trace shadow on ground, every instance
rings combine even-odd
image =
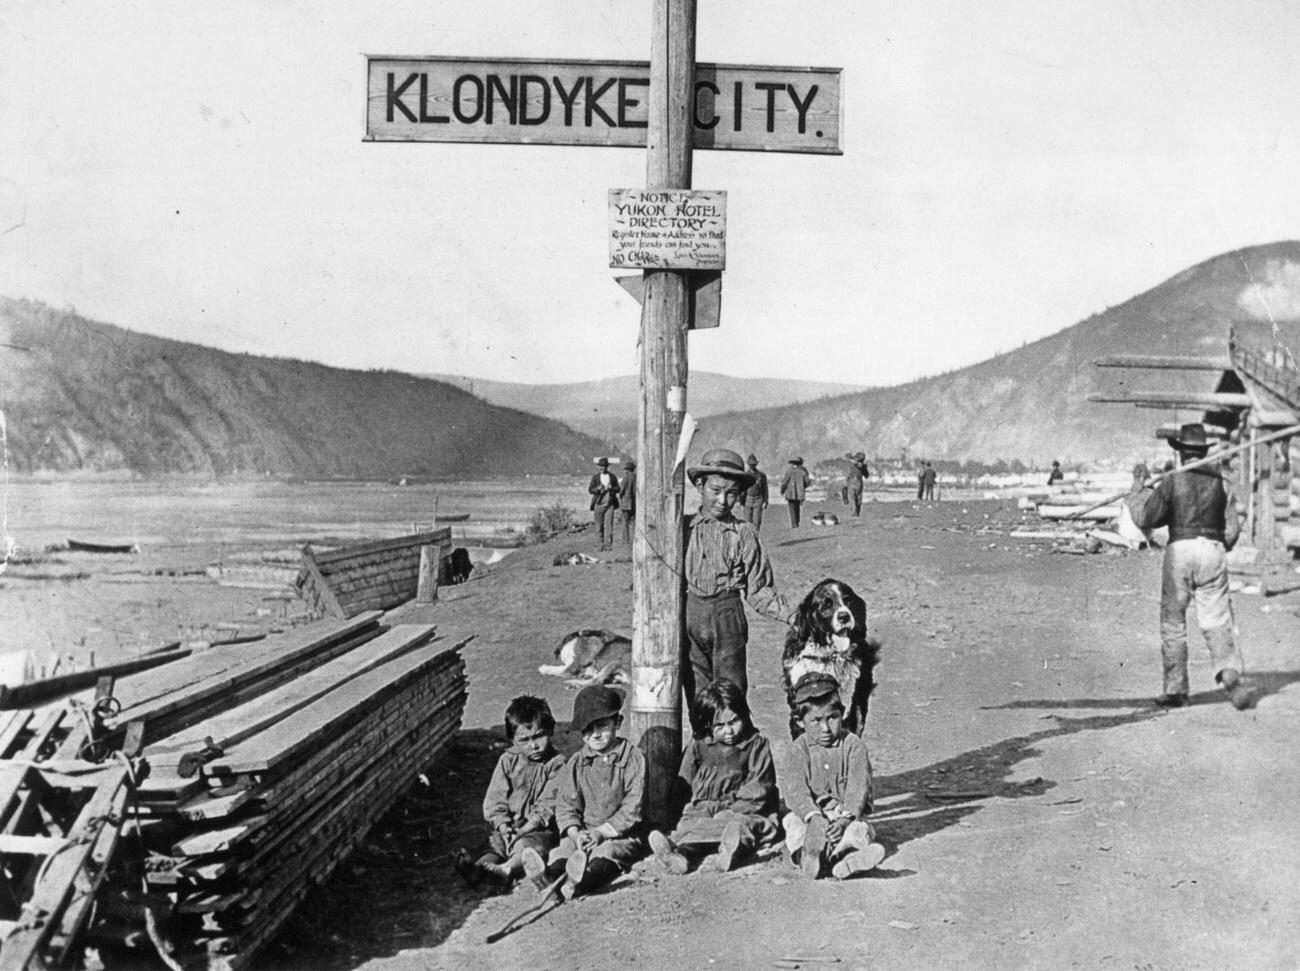
[[[1037,776],[1019,781],[1008,778],[1019,763],[1042,754],[1037,745],[1044,740],[1089,731],[1101,731],[1138,724],[1165,714],[1159,709],[1147,708],[1123,714],[1073,718],[1055,716],[1055,725],[1041,731],[1006,739],[918,769],[877,778],[876,800],[883,804],[871,818],[879,826],[882,841],[891,848],[931,835],[956,824],[982,809],[986,799],[1015,799],[1042,796],[1058,783]],[[1075,707],[1074,702],[1019,702],[1000,707]],[[1103,707],[1119,707],[1109,699],[1102,699]]]
[[[1154,709],[1153,695],[1136,698],[1027,699],[994,706],[984,706],[979,710],[1030,709],[1048,710],[1060,709]],[[1292,684],[1300,682],[1300,671],[1264,671],[1248,673],[1247,678],[1256,702],[1270,695],[1276,694]],[[1223,691],[1217,688],[1191,694],[1189,698],[1189,706],[1227,704],[1227,699]]]

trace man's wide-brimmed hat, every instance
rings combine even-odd
[[[864,461],[866,457],[864,452],[860,451],[853,455],[855,460],[860,461]]]
[[[800,455],[787,461],[790,463],[788,464],[799,465],[803,465],[803,459]]]
[[[756,466],[758,463],[758,459],[755,454],[751,453],[747,457],[746,461],[748,465],[752,465]]]
[[[745,470],[745,465],[739,454],[727,449],[714,449],[707,452],[702,456],[700,465],[691,467],[687,470],[688,477],[692,483],[698,485],[699,480],[710,475],[720,475],[736,481],[742,488],[746,488],[755,481],[755,476]]]
[[[1208,450],[1209,444],[1204,427],[1201,423],[1188,423],[1181,425],[1176,435],[1170,438],[1170,442],[1173,447],[1180,450],[1195,451],[1203,451]]]
[[[629,460],[624,463],[624,468],[629,471],[635,470],[637,468],[635,460]]]
[[[603,470],[609,468],[609,460],[603,456],[595,460],[596,464],[600,466]]]
[[[613,688],[603,685],[590,685],[580,690],[574,702],[573,714],[571,726],[581,734],[594,722],[620,714],[624,700],[623,693]]]

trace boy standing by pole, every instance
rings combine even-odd
[[[785,624],[791,611],[776,587],[771,564],[752,524],[735,519],[732,512],[742,490],[753,484],[739,454],[727,449],[715,449],[705,453],[699,466],[688,468],[688,477],[701,494],[700,510],[686,521],[685,559],[687,657],[681,671],[681,683],[687,697],[694,700],[697,689],[719,678],[731,681],[747,694],[746,660],[748,628],[744,610],[745,598],[759,612]],[[708,728],[693,724],[697,732]]]

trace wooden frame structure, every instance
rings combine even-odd
[[[438,564],[439,582],[446,582],[452,548],[451,528],[447,527],[323,552],[315,552],[309,544],[302,552],[302,565],[295,586],[314,614],[327,617],[348,618],[369,610],[387,610],[415,599],[418,591],[422,547],[435,546],[439,549]]]

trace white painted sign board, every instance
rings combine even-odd
[[[645,147],[648,124],[649,62],[367,56],[366,141],[456,142]],[[839,155],[842,113],[839,68],[696,64],[693,148]]]
[[[618,268],[702,270],[720,270],[725,269],[726,191],[712,190],[665,189],[614,189],[609,192],[609,225],[610,267]]]

